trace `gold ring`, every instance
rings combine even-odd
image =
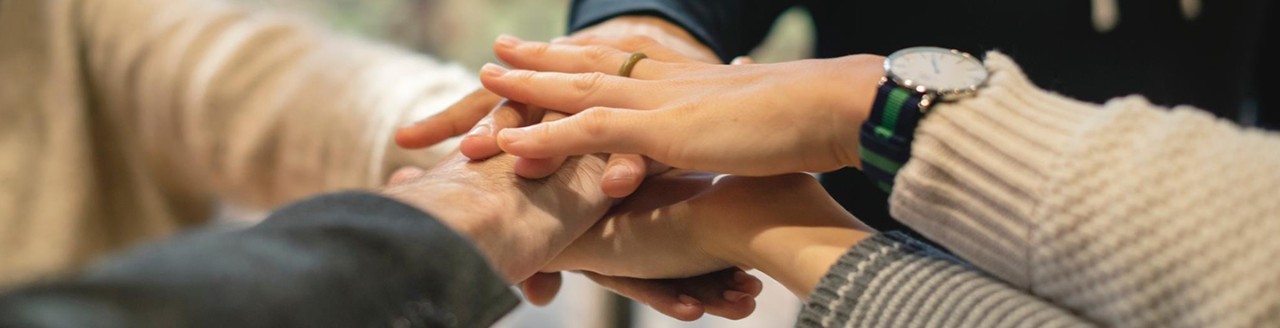
[[[636,52],[631,54],[627,61],[623,64],[619,71],[618,75],[624,77],[630,77],[633,69],[637,63],[644,59],[648,57],[642,52]]]

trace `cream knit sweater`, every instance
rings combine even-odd
[[[442,109],[479,85],[462,69],[403,51],[330,35],[294,18],[253,11],[223,2],[195,0],[0,0],[0,287],[81,265],[103,253],[140,241],[164,235],[210,218],[214,199],[226,199],[263,210],[320,191],[378,186],[391,169],[407,164],[430,165],[452,145],[416,152],[399,151],[389,140],[395,126]]]
[[[994,75],[978,97],[937,107],[918,129],[911,159],[899,174],[891,200],[892,215],[1009,285],[1097,323],[1112,326],[1182,327],[1248,327],[1280,325],[1280,135],[1239,127],[1191,108],[1161,109],[1136,96],[1117,99],[1100,106],[1076,101],[1035,88],[1008,57],[992,52],[985,62]]]

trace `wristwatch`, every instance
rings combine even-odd
[[[896,173],[910,157],[911,144],[916,127],[932,105],[973,95],[987,80],[989,73],[980,61],[969,54],[957,50],[934,47],[913,47],[897,51],[889,55],[884,62],[885,76],[881,79],[870,117],[863,123],[860,133],[860,158],[863,172],[881,189],[887,192],[891,191]]]

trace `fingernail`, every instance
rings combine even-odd
[[[471,131],[468,132],[468,136],[487,136],[491,134],[492,130],[488,123],[475,126]]]
[[[725,300],[736,303],[750,296],[749,294],[734,290],[729,290],[722,293]]]
[[[634,178],[635,172],[630,166],[622,164],[617,164],[607,168],[606,172],[603,176],[604,181],[628,181]]]
[[[554,38],[550,40],[550,43],[557,44],[563,43],[569,40],[569,38],[564,36],[560,36]]]
[[[509,70],[499,65],[491,63],[486,63],[481,70],[481,75],[487,75],[497,77],[506,74]]]
[[[701,304],[698,300],[688,295],[682,294],[678,296],[678,300],[683,304],[690,306],[697,306]]]
[[[744,284],[748,282],[752,279],[752,276],[742,271],[736,271],[733,276],[734,282],[739,285]]]
[[[513,36],[505,34],[501,34],[495,41],[497,45],[507,48],[512,48],[523,42],[523,40]]]

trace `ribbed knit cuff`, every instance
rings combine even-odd
[[[1079,135],[1088,117],[1100,113],[1096,105],[1081,102],[1044,91],[1031,84],[1013,61],[1001,53],[987,53],[986,66],[993,75],[977,96],[953,103],[939,104],[921,124],[912,147],[912,158],[899,173],[890,202],[891,212],[894,217],[979,267],[1020,288],[1028,287],[1029,246],[1034,238],[1032,228],[1039,194],[1043,191],[1074,137]]]
[[[797,327],[830,327],[840,323],[848,322],[860,295],[867,293],[873,280],[877,278],[880,271],[912,254],[925,254],[950,259],[958,263],[961,262],[942,253],[899,232],[889,232],[875,235],[860,242],[848,250],[828,271],[811,294],[807,303],[798,318]]]
[[[798,319],[796,327],[1086,327],[1092,324],[1054,305],[1008,286],[948,255],[899,233],[891,232],[874,236],[854,246],[832,266],[813,292]]]

